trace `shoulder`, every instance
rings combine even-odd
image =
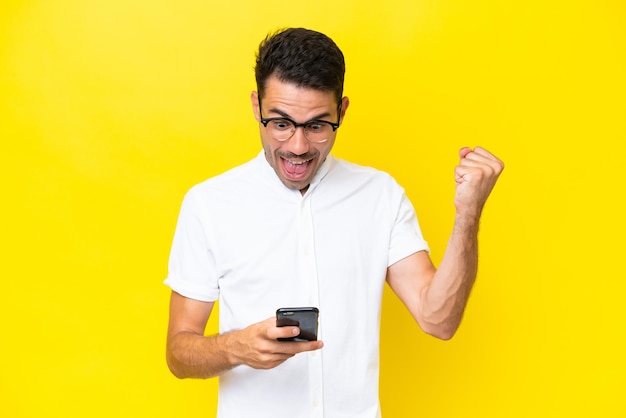
[[[258,157],[251,160],[192,186],[186,194],[186,198],[197,199],[205,199],[226,198],[232,195],[240,195],[247,189],[254,189],[262,175],[258,162]]]
[[[359,185],[366,185],[373,188],[392,189],[402,189],[396,181],[389,173],[372,167],[358,164],[334,157],[333,162],[333,166],[330,174],[334,181],[344,183],[348,182],[354,186]]]

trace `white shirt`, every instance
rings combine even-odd
[[[166,284],[181,295],[203,301],[219,300],[220,332],[242,328],[275,315],[276,309],[282,307],[314,306],[320,309],[318,337],[324,341],[324,348],[314,352],[300,353],[272,370],[257,370],[241,365],[220,376],[218,412],[219,418],[265,417],[272,418],[325,417],[380,418],[378,394],[380,309],[387,267],[413,253],[428,249],[420,230],[415,213],[402,188],[386,173],[353,164],[328,156],[304,195],[283,185],[261,152],[256,159],[193,187],[185,196],[173,241]]]

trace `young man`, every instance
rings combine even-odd
[[[385,280],[403,302],[424,331],[439,338],[450,339],[458,327],[476,274],[478,224],[483,206],[503,168],[503,163],[483,148],[462,148],[456,172],[455,225],[439,269],[434,268],[412,207],[401,187],[386,173],[333,158],[330,152],[350,101],[343,95],[344,57],[334,42],[323,34],[305,29],[287,29],[266,38],[259,47],[256,65],[257,91],[251,94],[252,109],[259,126],[263,150],[254,160],[191,188],[184,199],[172,247],[167,283],[172,289],[167,346],[167,363],[177,378],[220,376],[218,417],[334,417],[373,418],[381,416],[378,398],[379,352],[379,322],[382,296]],[[299,327],[276,327],[275,312],[278,307],[314,306],[320,308],[319,341],[278,341],[299,334]],[[220,303],[220,335],[204,336],[205,327],[216,300]]]

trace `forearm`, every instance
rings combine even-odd
[[[478,261],[478,244],[477,240],[479,216],[467,216],[457,215],[451,236],[442,260],[429,286],[425,287],[421,296],[421,325],[424,330],[442,339],[448,339],[452,337],[460,324],[472,287],[476,277]]]
[[[478,229],[483,207],[505,164],[483,148],[477,147],[473,150],[467,147],[460,149],[460,163],[455,169],[456,192],[454,202],[456,213],[454,227],[445,252],[437,270],[427,255],[416,253],[397,262],[388,268],[387,279],[393,290],[398,295],[425,332],[442,339],[448,339],[452,337],[460,324],[470,293],[476,277],[478,261]]]
[[[206,337],[192,332],[183,331],[178,333],[170,338],[167,345],[167,363],[172,373],[179,378],[209,378],[217,376],[231,369],[239,364],[232,351],[233,340],[237,331],[220,335]]]

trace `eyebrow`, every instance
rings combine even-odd
[[[290,115],[276,108],[272,108],[267,111],[270,113],[276,113],[280,115],[282,117],[287,119],[294,120]],[[323,120],[322,118],[330,117],[331,116],[329,112],[325,112],[320,114],[319,114],[308,120],[308,121]]]

